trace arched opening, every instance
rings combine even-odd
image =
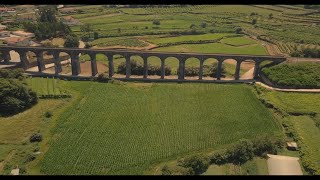
[[[225,77],[221,77],[221,80],[233,80],[235,79],[235,75],[236,71],[237,61],[233,59],[225,59],[224,61],[223,59],[222,66],[224,67],[225,71]]]
[[[130,55],[131,70],[131,74],[130,78],[143,78],[143,64],[144,62],[142,57],[138,55],[132,55],[131,57]]]
[[[239,79],[243,80],[254,79],[254,73],[255,61],[251,59],[247,59],[249,60],[245,60],[241,62],[240,69],[240,77]]]
[[[161,76],[161,59],[159,57],[155,56],[150,56],[147,58],[148,70],[148,75],[147,77],[151,79],[159,79]],[[164,79],[166,75],[170,75],[171,73],[167,67],[167,70],[164,77]]]
[[[203,65],[203,78],[201,79],[206,80],[216,80],[217,78],[218,61],[217,59],[212,58],[208,58],[204,60]],[[221,77],[224,77],[225,75],[224,67],[222,67],[221,72]]]
[[[114,74],[113,77],[116,78],[125,78],[126,76],[126,61],[124,56],[119,54],[115,54],[116,55],[113,55],[114,70]]]
[[[20,64],[21,62],[20,55],[17,51],[13,50],[11,50],[10,52],[9,50],[10,60],[11,61],[9,61],[12,66],[16,66]]]
[[[45,70],[42,72],[49,74],[55,74],[54,66],[55,68],[54,59],[53,52],[48,51],[44,51],[42,52],[43,62],[45,66]]]
[[[185,76],[185,79],[193,80],[197,80],[199,77],[200,60],[197,58],[192,57],[187,59],[186,58],[185,64],[185,68],[184,72]]]
[[[66,52],[59,52],[58,55],[59,53],[59,58],[61,66],[61,70],[60,74],[65,75],[70,75],[72,74],[71,61],[70,55]],[[52,67],[53,71],[55,71],[55,67]]]
[[[171,71],[170,75],[167,76],[166,79],[178,79],[178,71],[177,71],[179,67],[179,59],[175,57],[168,57],[166,58],[165,59],[165,65],[168,69],[169,70]]]
[[[28,69],[25,71],[32,72],[39,72],[39,70],[37,60],[37,56],[35,52],[31,51],[27,51],[26,54],[26,58],[28,62]]]
[[[81,53],[80,57],[79,57],[81,69],[81,74],[87,76],[91,76],[92,74],[92,69],[91,58],[89,54],[85,53]],[[108,63],[106,55],[102,53],[97,53],[95,56],[96,60],[97,72],[97,74],[106,73],[108,73]]]

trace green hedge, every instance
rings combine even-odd
[[[320,86],[320,63],[304,62],[300,62],[302,63],[288,64],[281,64],[274,66],[266,68],[263,68],[262,71],[270,81],[276,85],[285,87],[298,88],[319,88]]]

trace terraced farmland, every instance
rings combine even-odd
[[[251,87],[242,85],[192,84],[141,84],[137,83],[117,84],[105,84],[90,82],[70,82],[73,89],[78,91],[84,96],[62,115],[55,130],[50,147],[40,165],[40,172],[44,174],[143,174],[151,165],[197,151],[205,151],[211,149],[216,149],[226,144],[232,143],[242,138],[253,138],[259,135],[267,134],[272,135],[280,132],[278,126],[275,122],[271,113],[259,102],[251,91]]]

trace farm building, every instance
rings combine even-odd
[[[34,33],[27,32],[23,31],[13,31],[12,34],[17,36],[30,38],[35,37]]]
[[[9,38],[5,38],[4,41],[8,44],[6,45],[13,46],[29,46],[30,42],[30,39],[25,37],[7,37]]]

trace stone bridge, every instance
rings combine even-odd
[[[28,60],[26,55],[28,51],[35,52],[37,59],[37,64],[39,72],[45,71],[45,64],[43,58],[43,53],[48,52],[52,54],[54,58],[55,74],[58,75],[62,70],[61,61],[60,63],[59,53],[62,52],[68,53],[71,59],[72,72],[72,76],[78,76],[81,72],[79,57],[80,54],[89,54],[91,61],[91,68],[92,76],[96,76],[97,72],[96,54],[103,54],[108,58],[109,78],[112,78],[114,74],[114,64],[113,59],[114,55],[120,55],[124,57],[126,61],[126,79],[129,79],[131,74],[130,59],[131,56],[140,56],[144,62],[143,78],[148,79],[148,58],[152,56],[160,58],[161,62],[161,79],[164,79],[165,75],[165,62],[167,58],[172,57],[177,58],[179,62],[178,75],[178,80],[185,80],[185,63],[188,58],[196,58],[200,61],[199,72],[199,80],[202,80],[203,76],[203,64],[206,59],[213,58],[217,60],[217,75],[216,73],[217,81],[221,79],[222,64],[225,59],[233,59],[236,61],[235,80],[239,80],[241,63],[246,60],[252,60],[255,62],[254,73],[254,78],[259,77],[260,63],[266,60],[271,61],[276,64],[284,61],[287,59],[282,56],[266,56],[250,55],[228,54],[187,53],[160,52],[142,51],[99,49],[64,48],[31,47],[5,46],[0,46],[0,52],[2,53],[2,57],[5,62],[9,63],[11,59],[10,55],[10,51],[16,51],[20,56],[21,65],[24,69],[28,69]]]

